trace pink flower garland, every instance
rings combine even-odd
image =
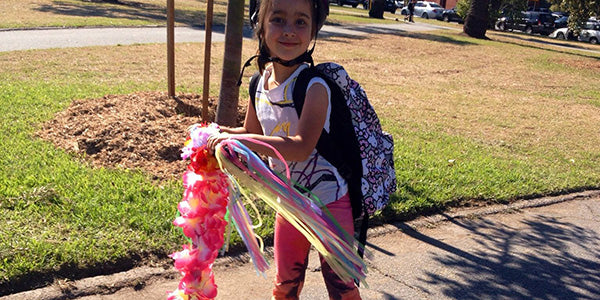
[[[182,151],[182,158],[191,158],[191,162],[183,176],[183,184],[185,189],[182,200],[178,206],[180,216],[173,221],[174,225],[182,228],[184,235],[191,239],[191,244],[183,245],[183,250],[170,255],[175,261],[174,266],[182,275],[179,285],[178,290],[168,293],[167,300],[214,299],[217,294],[217,287],[214,282],[214,274],[212,270],[212,266],[224,241],[224,234],[227,223],[224,219],[227,208],[229,194],[227,176],[219,168],[218,163],[213,155],[209,154],[205,146],[208,136],[219,132],[218,126],[212,124],[190,127],[190,135]]]

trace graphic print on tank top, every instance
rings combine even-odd
[[[280,85],[269,90],[264,89],[264,80],[268,79],[268,74],[259,80],[256,96],[256,113],[264,133],[270,136],[287,136],[294,135],[298,128],[298,115],[292,100],[292,91],[300,70],[298,70]],[[307,190],[320,199],[323,203],[327,204],[340,198],[347,192],[347,187],[345,182],[334,167],[318,153],[315,148],[306,161],[298,162],[288,162],[292,179],[296,184],[296,188],[303,192]],[[269,158],[271,166],[274,170],[280,173],[286,172],[284,165],[277,159]]]

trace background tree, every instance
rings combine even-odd
[[[487,6],[488,16],[488,21],[487,28],[494,28],[496,22],[501,16],[505,16],[513,18],[513,19],[519,16],[521,11],[527,10],[527,1],[523,0],[490,0]],[[466,20],[468,16],[471,9],[472,4],[472,0],[458,0],[456,7],[456,11],[459,16]]]
[[[485,35],[490,22],[489,21],[489,0],[471,0],[470,8],[467,14],[463,28],[464,33],[472,37],[482,39],[488,39]]]
[[[223,67],[218,104],[215,121],[219,124],[227,126],[235,126],[238,111],[239,95],[239,88],[237,85],[241,64],[241,59],[243,35],[244,9],[245,0],[228,0],[225,34],[225,45]]]
[[[385,0],[370,0],[370,5],[369,16],[372,18],[376,18],[383,19],[384,10],[385,6]]]

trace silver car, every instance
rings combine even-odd
[[[572,31],[566,27],[557,29],[548,36],[552,38],[563,39],[576,39],[580,41],[587,42],[594,44],[598,44],[600,40],[600,22],[593,20],[588,20],[582,28],[578,36],[574,36]]]
[[[600,22],[596,21],[588,21],[584,26],[578,38],[579,42],[580,41],[588,42],[594,44],[598,44],[600,40]]]
[[[438,3],[427,1],[417,1],[414,7],[414,15],[423,18],[428,19],[432,18],[433,19],[442,19],[442,14],[444,10]],[[404,6],[401,11],[401,15],[408,15],[408,7]]]

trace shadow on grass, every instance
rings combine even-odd
[[[319,33],[319,38],[329,39],[340,38],[358,39],[359,40],[367,39],[369,35],[375,34],[378,35],[388,35],[433,41],[436,42],[452,44],[461,46],[478,45],[475,43],[457,39],[447,35],[423,32],[409,31],[391,27],[372,25],[367,26],[352,26],[344,27],[340,31],[333,29],[324,30]]]
[[[449,275],[427,271],[421,281],[425,290],[435,286],[447,297],[453,299],[496,299],[500,298],[513,299],[591,299],[600,296],[600,237],[598,233],[552,217],[540,216],[522,221],[523,227],[515,228],[489,220],[452,219],[448,216],[449,221],[469,231],[473,239],[479,246],[477,250],[452,245],[423,234],[404,223],[395,225],[404,233],[441,250],[433,259],[446,268],[454,271]]]
[[[90,1],[81,1],[81,3],[76,3],[60,1],[53,1],[53,4],[49,4],[41,5],[34,10],[62,15],[86,17],[101,17],[117,19],[127,19],[137,21],[154,21],[152,22],[163,21],[166,26],[167,14],[165,7],[151,4],[132,1],[121,1],[117,0],[107,1],[92,0]],[[185,24],[189,26],[203,26],[206,18],[206,11],[178,9],[175,4],[175,16],[176,22]],[[225,24],[225,13],[214,13],[214,24]],[[100,4],[89,4],[91,2]]]

